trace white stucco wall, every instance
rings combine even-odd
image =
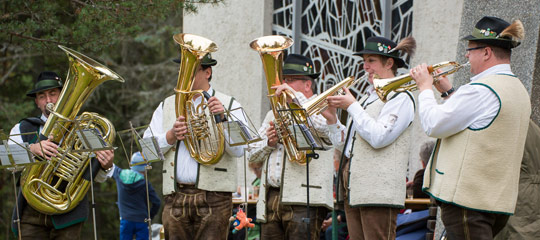
[[[198,14],[185,14],[184,19],[184,32],[200,35],[214,41],[220,49],[211,55],[219,62],[213,69],[213,78],[211,84],[218,90],[235,97],[243,106],[256,127],[260,125],[265,113],[269,110],[266,97],[266,87],[261,60],[257,52],[248,47],[252,39],[271,34],[272,2],[267,0],[253,0],[247,1],[227,0],[219,4],[198,4]]]
[[[412,36],[416,39],[417,45],[416,54],[412,57],[411,62],[412,67],[422,63],[433,64],[445,61],[457,61],[457,49],[459,38],[459,32],[461,21],[463,4],[463,0],[450,1],[438,0],[415,0],[413,7],[413,25]],[[416,171],[422,167],[419,157],[420,148],[423,143],[430,140],[435,140],[428,137],[423,130],[417,113],[413,125],[413,140],[411,146],[409,168],[409,179],[412,180]],[[415,92],[416,98],[419,92]],[[438,92],[434,91],[437,96]]]

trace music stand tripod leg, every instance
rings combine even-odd
[[[18,235],[18,239],[21,240],[22,236],[21,237],[21,232],[20,219],[18,201],[18,194],[16,186],[16,179],[15,175],[16,171],[16,168],[13,168],[11,172],[12,172],[13,185],[15,198],[16,212],[16,214],[17,218],[13,221],[17,223],[18,232],[17,230]]]

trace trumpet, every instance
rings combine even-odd
[[[407,84],[413,80],[409,73],[404,75],[398,76],[393,78],[381,79],[375,77],[373,81],[374,88],[377,94],[382,101],[387,102],[389,93],[394,92],[415,91],[417,87],[416,83]],[[452,61],[448,61],[428,66],[428,71],[433,77],[435,82],[438,82],[440,77],[446,76],[454,73],[466,66],[470,65],[469,62],[462,64]],[[436,74],[434,72],[439,69],[443,71]]]

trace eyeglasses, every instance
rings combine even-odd
[[[488,47],[486,46],[477,46],[479,47],[468,48],[467,47],[466,52],[469,52],[473,50],[482,49]]]

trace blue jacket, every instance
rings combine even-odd
[[[118,204],[121,219],[136,222],[143,222],[147,217],[146,187],[146,183],[143,175],[130,169],[122,169],[115,165],[114,171],[112,176],[115,180],[117,184],[118,200],[117,204]],[[151,203],[150,216],[152,218],[156,215],[160,207],[160,200],[157,195],[151,184],[148,182],[149,195],[149,199]]]

